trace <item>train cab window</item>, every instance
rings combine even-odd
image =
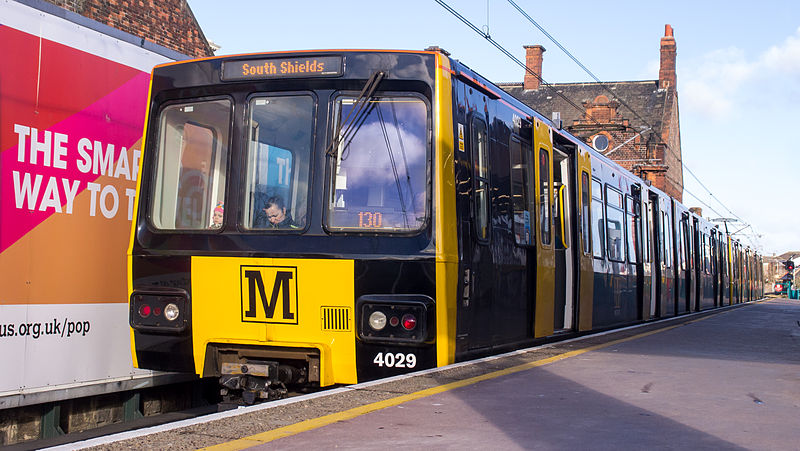
[[[429,135],[429,107],[423,99],[411,96],[384,96],[372,98],[364,109],[363,118],[349,119],[352,111],[358,111],[355,97],[339,97],[336,102],[336,129],[342,134],[331,174],[327,219],[327,229],[333,231],[352,231],[386,233],[399,233],[417,231],[423,228],[427,222],[427,191]],[[350,120],[358,121],[357,126],[350,128]]]
[[[548,149],[540,148],[539,153],[540,202],[539,209],[539,216],[541,240],[542,244],[549,245],[551,241],[550,212],[551,211],[550,202],[550,161]]]
[[[153,188],[150,220],[157,229],[168,230],[216,230],[213,211],[219,206],[224,216],[224,198],[228,152],[228,141],[231,112],[231,101],[224,99],[166,106],[160,115],[156,154],[157,166]]]
[[[471,124],[471,148],[474,168],[473,177],[474,182],[475,222],[476,236],[478,240],[483,241],[488,240],[489,236],[489,202],[490,198],[488,174],[488,141],[486,124],[477,117],[473,117]]]
[[[599,181],[592,179],[592,203],[591,207],[592,233],[592,252],[594,257],[599,258],[604,258],[605,228],[605,217],[603,203],[603,191],[601,183]]]
[[[300,231],[305,227],[308,202],[307,198],[310,168],[315,100],[309,95],[254,97],[249,101],[248,134],[248,149],[246,163],[246,187],[243,214],[243,223],[247,229]]]
[[[638,215],[638,207],[636,202],[634,202],[634,198],[630,196],[625,196],[626,204],[627,234],[628,245],[627,249],[628,253],[628,261],[631,263],[638,263],[637,259],[638,237],[637,221]]]
[[[534,243],[533,234],[534,230],[532,225],[529,192],[530,186],[528,155],[522,142],[515,134],[511,139],[510,144],[511,181],[512,193],[513,223],[515,239],[517,244],[524,245],[530,245]]]
[[[623,195],[619,192],[607,185],[606,188],[606,211],[607,219],[606,223],[607,251],[609,260],[621,262],[625,260],[625,214],[623,208]]]
[[[591,251],[591,229],[590,202],[590,178],[588,173],[582,170],[581,175],[581,232],[583,253],[588,255]]]

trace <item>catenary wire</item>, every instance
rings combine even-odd
[[[637,119],[649,127],[654,127],[636,111],[620,98],[603,82],[582,63],[556,39],[539,24],[522,8],[512,0],[507,0],[515,9],[546,36],[552,42],[557,46],[571,59],[600,85],[606,91],[622,105],[633,113]],[[701,180],[683,161],[683,160],[669,144],[663,141],[661,142],[680,163],[683,168],[694,178],[707,193],[727,211],[744,224],[749,224],[732,211],[716,196],[711,191]],[[696,199],[700,200],[697,196],[692,194]]]
[[[545,86],[554,92],[579,111],[585,113],[586,111],[577,105],[544,80],[541,75],[534,72],[501,45],[491,38],[488,33],[481,30],[442,0],[435,0],[444,8],[487,40],[499,50],[539,80]],[[514,7],[585,71],[618,101],[622,105],[634,114],[637,119],[649,127],[654,127],[623,100],[618,98],[615,93],[562,45],[512,0],[506,0]],[[733,212],[716,196],[710,190],[690,168],[685,164],[680,156],[665,142],[659,139],[664,146],[701,186],[718,203],[728,212],[744,224],[749,224]],[[717,211],[701,200],[696,195],[688,193],[716,213],[721,216]],[[585,115],[597,125],[602,125],[591,116]],[[675,183],[682,186],[682,183]]]

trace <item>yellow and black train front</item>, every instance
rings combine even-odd
[[[282,384],[326,385],[358,382],[453,362],[457,255],[454,236],[442,232],[453,209],[453,168],[452,98],[447,58],[438,52],[333,52],[247,55],[163,65],[153,71],[135,217],[130,249],[130,311],[134,363],[142,368],[196,373],[203,377],[220,377],[224,386],[265,397]]]

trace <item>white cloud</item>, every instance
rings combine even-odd
[[[682,106],[696,111],[715,119],[725,119],[735,110],[737,97],[742,88],[758,72],[758,63],[748,61],[743,51],[733,46],[706,54],[699,64],[690,66],[679,79]]]
[[[772,47],[765,52],[760,61],[766,68],[789,74],[789,75],[800,74],[800,28],[798,28],[795,35],[788,37],[782,45]]]
[[[797,78],[800,73],[800,27],[794,34],[786,38],[781,44],[773,46],[758,55],[749,55],[739,48],[731,47],[710,52],[703,56],[700,61],[689,61],[688,67],[678,73],[682,107],[700,114],[711,120],[723,120],[730,119],[734,112],[742,110],[746,104],[751,108],[764,99],[754,99],[749,96],[756,92],[764,92],[764,90],[779,89],[783,97],[794,90],[800,90],[800,83]]]

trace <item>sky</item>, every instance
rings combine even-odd
[[[676,65],[685,189],[683,204],[702,207],[704,217],[736,219],[727,225],[742,241],[767,256],[800,249],[800,161],[794,151],[798,146],[794,132],[800,130],[800,7],[797,0],[727,1],[716,0],[659,2],[575,0],[569,2],[513,1],[602,81],[654,80],[658,78],[660,40],[668,23],[673,27],[677,48]],[[523,69],[434,0],[379,1],[371,0],[302,0],[293,2],[260,0],[187,0],[207,39],[221,46],[216,55],[307,49],[422,49],[436,45],[493,82],[517,82],[523,79]],[[442,0],[524,62],[524,45],[541,44],[546,48],[541,77],[551,83],[595,81],[506,0]]]

